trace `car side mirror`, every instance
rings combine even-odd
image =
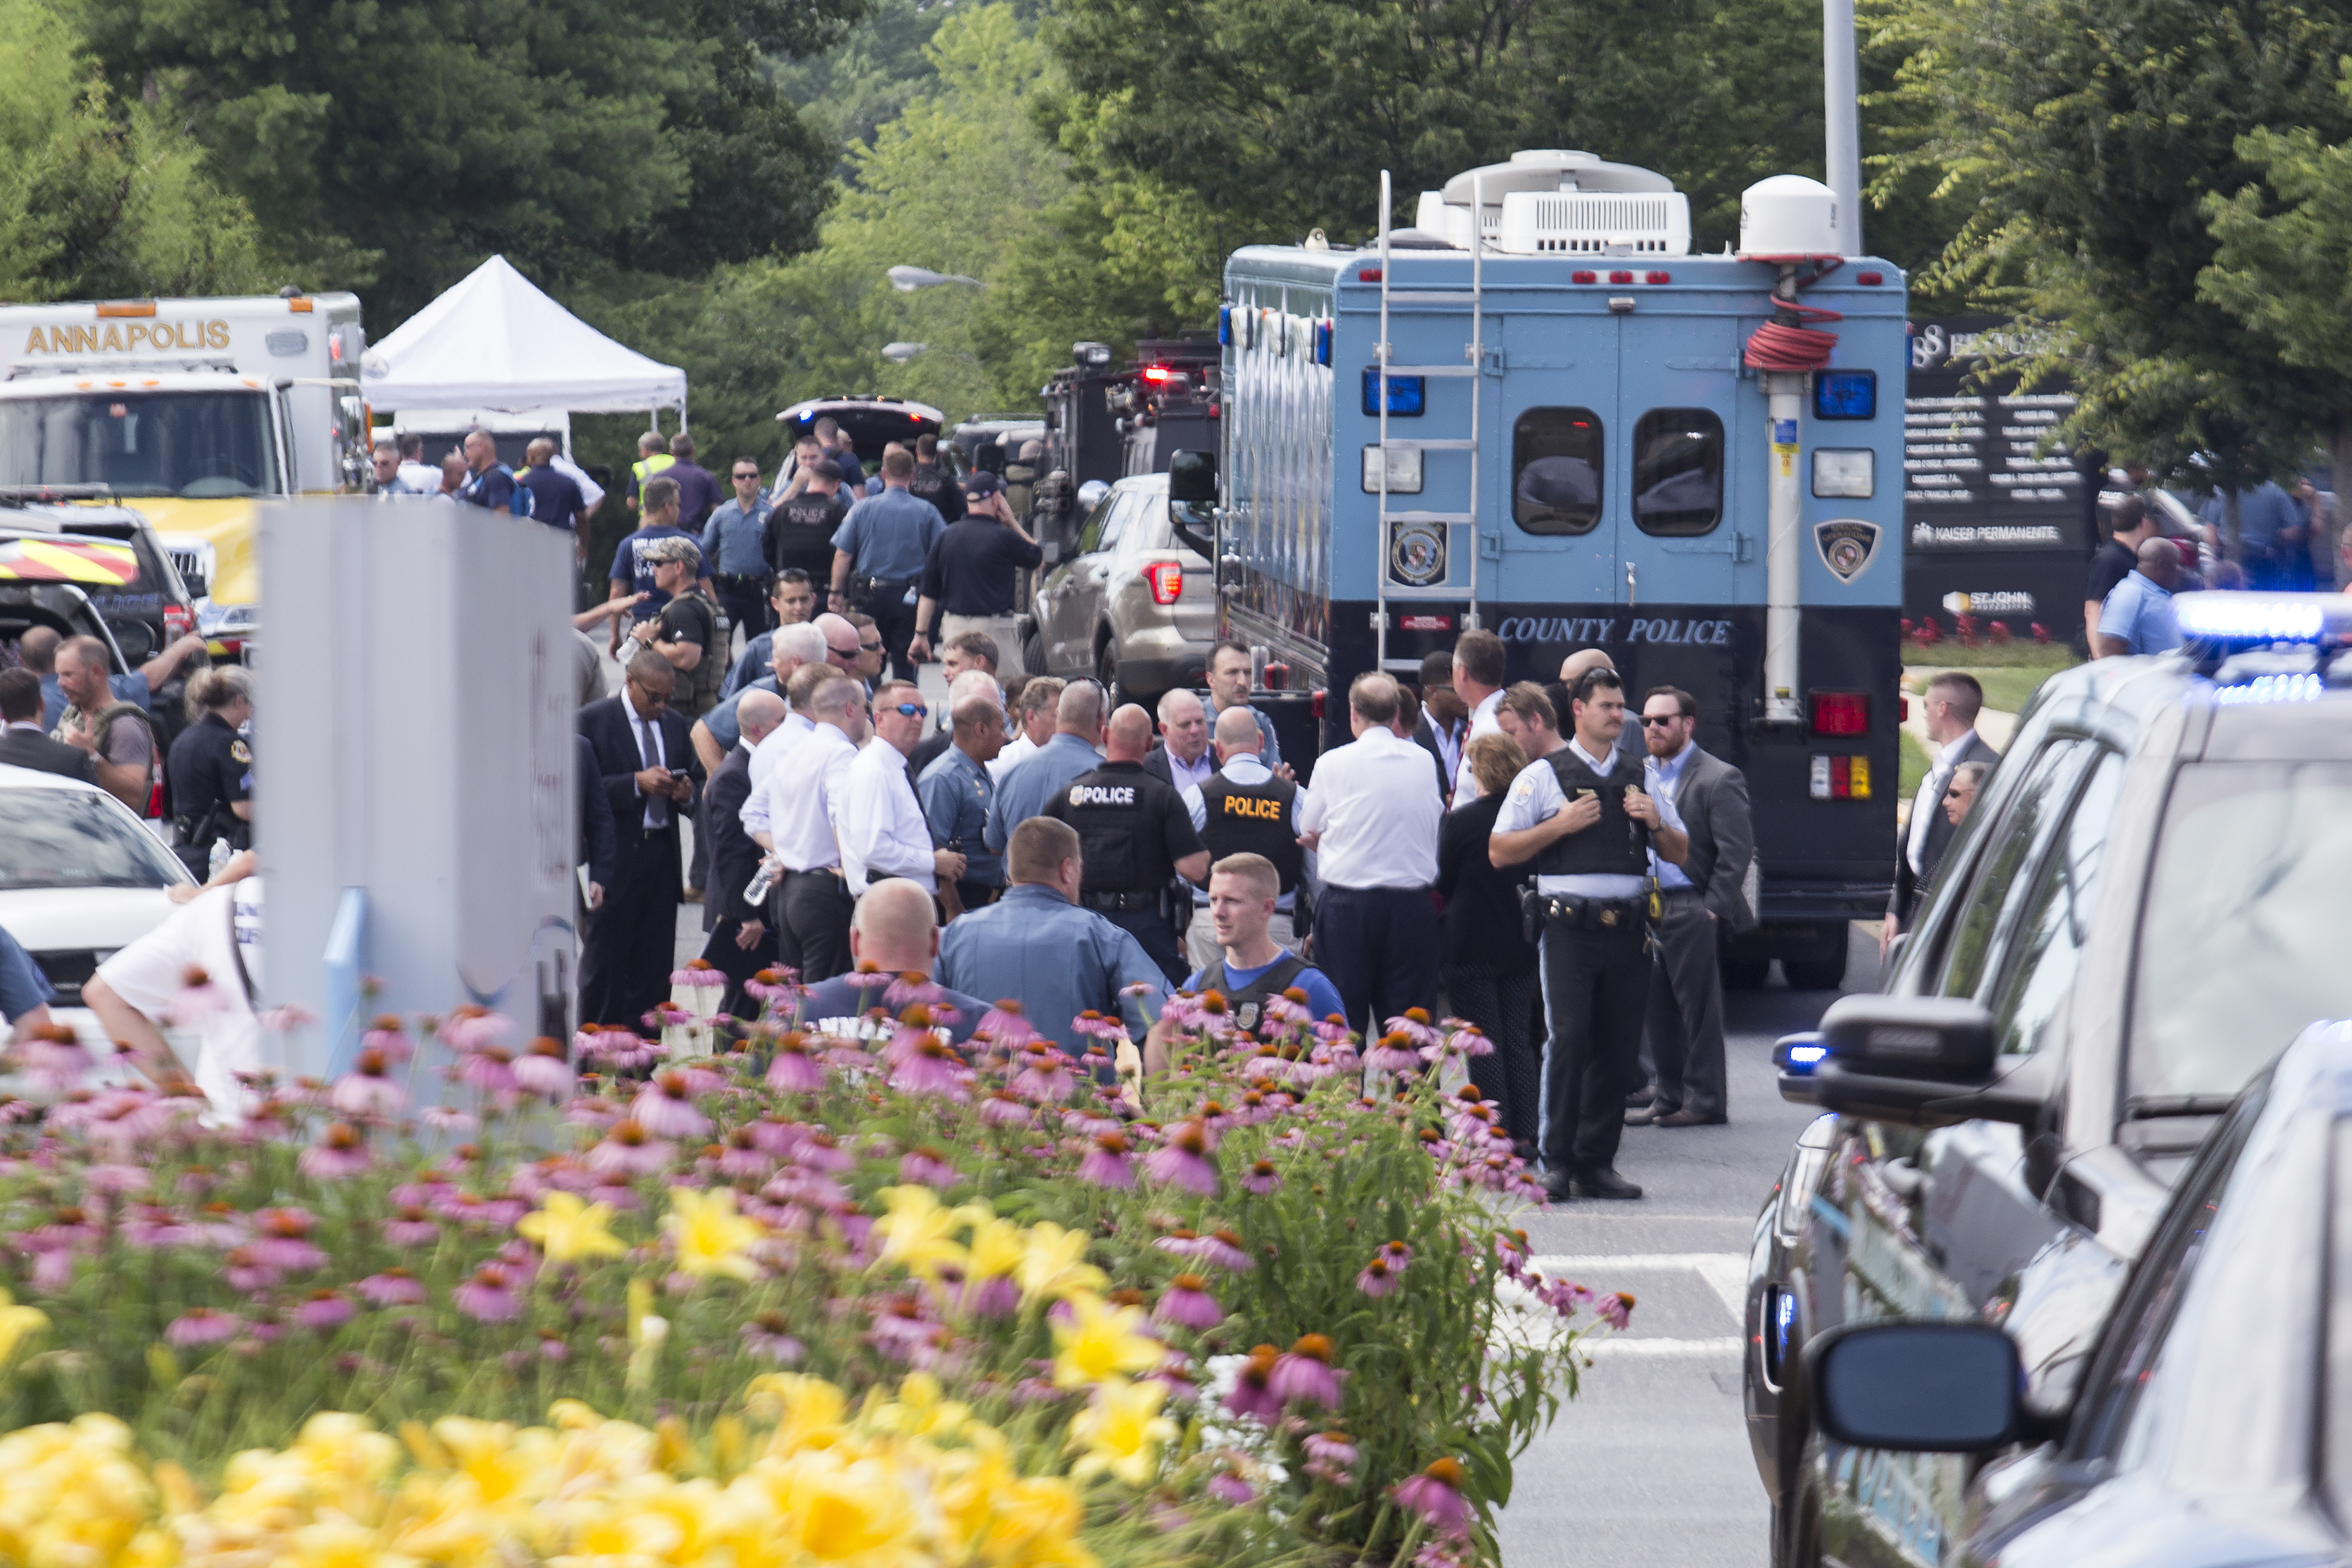
[[[1199,505],[1214,505],[1218,499],[1217,460],[1215,452],[1181,449],[1171,453],[1169,468],[1169,493],[1171,503],[1190,503]]]
[[[2063,1080],[2053,1053],[1998,1058],[1994,1021],[1986,1008],[1965,999],[1929,996],[1856,995],[1843,998],[1822,1016],[1818,1033],[1819,1055],[1795,1048],[1778,1061],[1783,1095],[1844,1114],[1927,1128],[1984,1119],[2031,1127],[2042,1123]],[[1812,1058],[1810,1075],[1793,1071],[1801,1056]]]
[[[1841,998],[1822,1015],[1819,1031],[1828,1053],[1842,1063],[1877,1073],[1958,1081],[1979,1079],[1990,1072],[1995,1054],[1993,1017],[1987,1009],[1967,999],[1937,996],[1858,994]]]
[[[2026,1434],[2021,1402],[2021,1369],[2017,1347],[2005,1332],[1986,1323],[1942,1321],[1850,1325],[1829,1331],[1814,1340],[1806,1352],[1816,1426],[1830,1440],[1849,1447],[1891,1452],[1981,1453],[2009,1447]]]

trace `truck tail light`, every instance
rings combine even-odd
[[[1869,800],[1872,796],[1872,773],[1869,756],[1863,754],[1815,754],[1810,760],[1809,796],[1817,800]]]
[[[188,635],[194,630],[194,616],[187,610],[178,605],[166,605],[162,612],[168,637],[173,639]]]
[[[1143,574],[1150,590],[1154,605],[1168,605],[1178,602],[1182,587],[1182,567],[1179,562],[1158,562],[1148,564]]]
[[[1811,709],[1811,730],[1815,735],[1836,736],[1858,736],[1867,734],[1870,729],[1870,696],[1864,692],[1816,690],[1808,693]]]

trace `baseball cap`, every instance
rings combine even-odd
[[[966,477],[963,482],[963,487],[967,495],[982,498],[1001,492],[1003,487],[1002,480],[995,473],[986,470],[979,470]]]
[[[699,565],[701,552],[693,542],[681,539],[660,539],[645,545],[642,552],[643,560],[656,563],[683,563],[692,565]]]

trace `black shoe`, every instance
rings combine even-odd
[[[1626,1110],[1623,1116],[1623,1125],[1630,1127],[1655,1125],[1664,1116],[1674,1113],[1668,1110],[1664,1110],[1654,1101],[1646,1106]]]
[[[1572,1183],[1575,1195],[1587,1198],[1622,1200],[1640,1199],[1643,1195],[1643,1188],[1619,1175],[1612,1167],[1603,1167],[1578,1174]]]
[[[1654,1124],[1661,1127],[1678,1128],[1709,1125],[1719,1125],[1727,1123],[1727,1116],[1723,1114],[1708,1114],[1686,1108],[1655,1118]]]
[[[1646,1086],[1627,1095],[1625,1102],[1627,1109],[1639,1109],[1652,1106],[1657,1098],[1654,1086]]]
[[[1547,1171],[1537,1178],[1538,1184],[1549,1200],[1555,1202],[1568,1202],[1573,1195],[1572,1182],[1565,1171]]]

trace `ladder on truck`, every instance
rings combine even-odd
[[[1376,584],[1376,668],[1419,670],[1418,659],[1389,659],[1387,637],[1393,627],[1391,603],[1421,600],[1467,600],[1460,629],[1475,629],[1480,624],[1477,595],[1480,547],[1477,519],[1483,367],[1483,260],[1485,214],[1482,180],[1474,181],[1471,231],[1472,286],[1468,291],[1416,289],[1394,291],[1391,241],[1391,175],[1384,169],[1379,181],[1380,334],[1376,347],[1379,467]],[[1390,376],[1465,377],[1470,380],[1470,428],[1466,438],[1399,437],[1390,434]],[[1399,364],[1392,363],[1390,324],[1392,297],[1408,305],[1467,305],[1472,331],[1460,364]],[[1390,452],[1459,451],[1468,453],[1470,469],[1466,506],[1461,510],[1390,509]],[[1395,526],[1435,527],[1445,542],[1444,580],[1423,587],[1391,579]],[[1454,562],[1467,560],[1467,584],[1455,584]],[[1429,485],[1424,463],[1423,489]]]

